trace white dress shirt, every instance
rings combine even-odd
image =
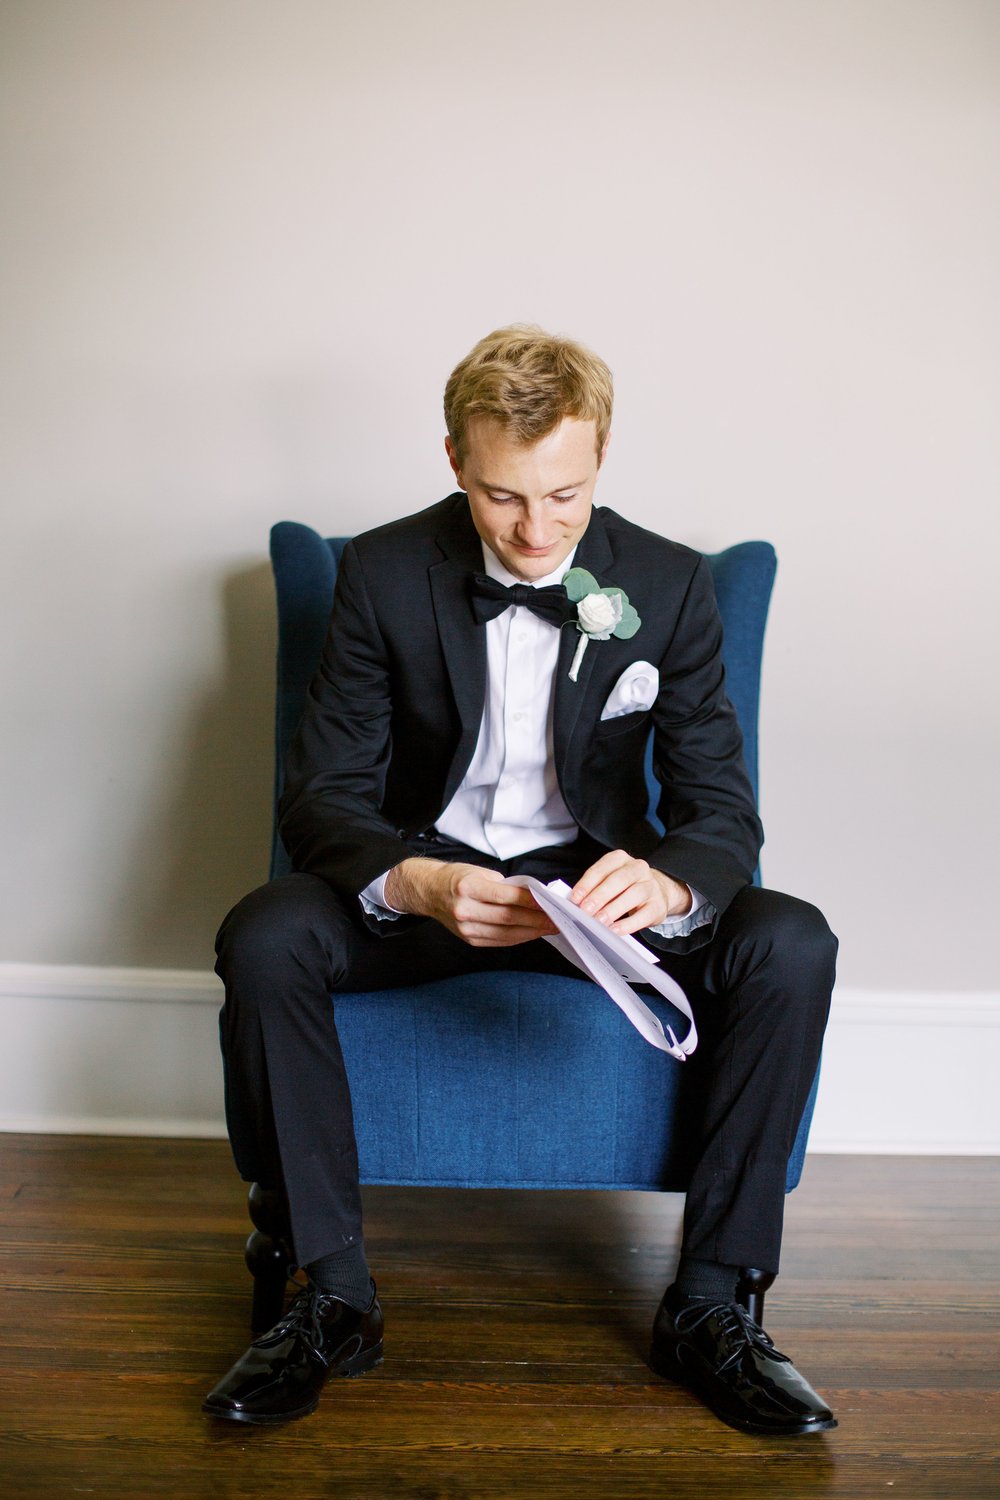
[[[553,754],[553,711],[560,630],[524,606],[513,606],[486,622],[487,692],[476,748],[462,782],[434,826],[445,837],[506,860],[532,849],[574,842],[579,831],[560,793]],[[715,909],[693,890],[690,910],[649,929],[665,937],[682,936],[713,919]],[[375,917],[390,919],[401,914],[386,905],[384,894],[386,871],[359,895],[364,910]],[[483,542],[484,573],[508,587],[525,582],[510,573]],[[555,571],[530,583],[534,588],[558,583],[573,564],[575,548]]]
[[[562,797],[555,770],[553,746],[553,713],[560,630],[525,607],[514,605],[486,623],[487,663],[487,691],[477,744],[462,783],[435,825],[441,835],[506,860],[532,849],[574,842],[579,831]],[[523,582],[510,573],[483,543],[484,572],[508,588]],[[557,584],[573,562],[575,547],[557,570],[532,582],[532,588]]]

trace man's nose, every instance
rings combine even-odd
[[[528,510],[522,515],[519,528],[520,536],[523,545],[533,548],[543,547],[551,540],[548,518],[543,511]]]

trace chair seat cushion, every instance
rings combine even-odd
[[[646,1044],[613,1003],[590,982],[537,973],[474,974],[404,989],[335,996],[338,1025],[351,1086],[363,1182],[471,1187],[684,1189],[688,1178],[687,1132],[674,1123],[690,1117],[699,1074],[697,1056],[683,1065]],[[685,1022],[660,996],[645,996],[663,1020],[683,1029]],[[790,1162],[789,1187],[798,1179],[802,1155]]]

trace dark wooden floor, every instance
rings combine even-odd
[[[653,1378],[644,1362],[650,1318],[672,1264],[679,1200],[646,1194],[549,1194],[380,1189],[367,1192],[370,1247],[388,1323],[387,1363],[370,1377],[330,1385],[315,1416],[275,1431],[212,1423],[199,1412],[201,1395],[246,1345],[243,1197],[222,1143],[0,1136],[2,1307],[0,1314],[0,1493],[5,1497],[322,1497],[471,1497],[713,1500],[717,1497],[1000,1496],[1000,1160],[814,1157],[787,1213],[785,1271],[769,1302],[767,1328],[839,1411],[839,1431],[785,1442],[747,1438],[720,1425],[687,1394]]]

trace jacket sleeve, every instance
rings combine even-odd
[[[304,713],[286,760],[285,788],[279,804],[279,833],[297,870],[318,874],[342,894],[353,896],[410,852],[396,829],[381,813],[391,746],[391,701],[388,657],[354,542],[348,544],[341,559],[331,618],[320,666],[311,684]]]
[[[686,952],[710,940],[722,914],[738,891],[752,880],[764,836],[743,758],[742,736],[735,711],[725,692],[725,675],[721,656],[722,628],[708,562],[701,558],[693,573],[673,634],[660,665],[661,685],[654,711],[653,769],[662,790],[657,811],[666,833],[648,857],[653,866],[699,890],[715,908],[716,919],[682,938],[666,939],[649,934],[649,942],[667,951]]]

